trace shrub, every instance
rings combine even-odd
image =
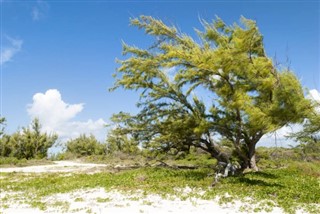
[[[46,158],[47,156],[48,149],[55,143],[57,139],[57,135],[53,135],[45,133],[41,133],[41,127],[40,123],[38,119],[34,119],[31,124],[31,128],[22,128],[22,131],[19,130],[10,136],[8,135],[3,135],[0,140],[0,155],[4,157],[14,157],[20,159]]]
[[[95,155],[101,155],[105,154],[106,146],[98,141],[93,135],[90,135],[88,138],[86,135],[82,135],[75,139],[73,139],[67,142],[67,148],[66,152],[69,152],[78,156],[76,157]]]
[[[127,134],[122,134],[120,129],[118,128],[112,130],[108,133],[107,140],[107,145],[106,150],[107,148],[107,153],[112,154],[117,152],[121,152],[125,154],[127,154],[134,155],[139,153],[140,151],[139,147],[138,146],[139,143],[131,136]]]

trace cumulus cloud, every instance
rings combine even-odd
[[[313,89],[309,91],[309,95],[310,99],[311,99],[320,104],[320,92],[315,89]]]
[[[5,36],[4,44],[2,48],[1,49],[1,54],[0,65],[2,65],[12,60],[13,56],[18,53],[21,49],[23,42],[23,41],[19,39],[15,39],[8,36]]]
[[[103,119],[99,119],[95,121],[91,120],[85,121],[86,122],[72,120],[84,109],[84,103],[76,104],[69,104],[63,101],[61,95],[59,91],[55,89],[51,89],[43,93],[36,93],[33,97],[33,103],[28,105],[27,110],[31,118],[38,117],[42,125],[43,131],[57,133],[62,140],[66,140],[68,139],[77,137],[81,134],[94,134],[97,138],[101,140],[105,136],[105,132],[104,127],[106,123]]]

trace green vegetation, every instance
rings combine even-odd
[[[306,121],[303,125],[303,130],[299,132],[292,134],[290,137],[301,143],[299,144],[297,148],[300,152],[300,153],[304,160],[315,159],[316,159],[320,160],[320,106],[320,101],[318,102],[314,101],[314,107],[312,111],[311,109],[309,116],[308,116]]]
[[[25,198],[26,202],[42,209],[46,209],[46,205],[40,200],[46,197],[58,193],[65,193],[75,191],[81,189],[87,189],[100,187],[110,190],[114,189],[128,193],[133,193],[139,191],[143,191],[145,196],[152,193],[158,194],[166,198],[170,198],[174,195],[184,200],[190,197],[194,197],[204,199],[212,199],[220,196],[220,203],[226,203],[237,199],[248,202],[252,205],[252,209],[259,209],[266,210],[276,206],[281,206],[287,213],[293,213],[297,208],[302,208],[311,213],[316,213],[316,204],[320,204],[320,188],[319,184],[320,172],[319,173],[320,162],[305,163],[287,160],[280,168],[265,169],[260,172],[248,172],[241,176],[231,177],[221,180],[221,182],[213,188],[209,188],[213,178],[209,176],[211,169],[206,167],[191,170],[173,169],[162,167],[147,167],[138,169],[122,171],[115,173],[108,172],[92,174],[73,174],[67,176],[63,173],[32,174],[28,175],[16,173],[1,173],[1,191],[9,192],[13,191],[17,192],[16,198]],[[101,203],[110,201],[110,198],[98,198],[97,202]],[[192,191],[186,194],[182,190],[187,187],[191,187]],[[3,198],[1,203],[6,204],[9,199]],[[273,165],[277,161],[268,161]],[[201,190],[205,190],[204,194],[200,194]],[[82,201],[80,197],[77,201]],[[63,204],[64,207],[68,205]]]
[[[93,135],[88,136],[84,135],[81,135],[77,138],[69,140],[66,144],[66,151],[55,155],[50,159],[61,160],[75,159],[79,158],[87,162],[117,162],[130,159],[140,159],[142,154],[136,142],[131,139],[126,138],[126,136],[121,136],[117,137],[117,133],[112,129],[107,136],[106,143],[102,143],[97,140]]]
[[[19,130],[12,135],[8,135],[4,134],[0,139],[0,153],[1,157],[11,157],[19,159],[39,159],[46,158],[48,150],[56,141],[58,137],[57,135],[53,135],[45,133],[41,133],[41,126],[39,121],[36,117],[31,124],[31,128],[22,128],[22,131]]]
[[[264,134],[272,132],[290,123],[299,123],[307,116],[311,107],[310,101],[305,99],[302,87],[296,76],[289,70],[280,70],[265,53],[263,38],[255,22],[242,17],[241,23],[228,26],[219,18],[211,23],[202,20],[204,31],[196,30],[199,36],[199,43],[191,37],[178,31],[175,27],[166,25],[161,21],[148,16],[142,16],[131,20],[131,25],[144,30],[146,34],[155,38],[155,42],[149,49],[143,49],[123,44],[123,54],[129,58],[118,61],[120,65],[115,75],[117,79],[112,90],[119,88],[140,91],[141,95],[137,105],[142,109],[136,116],[121,112],[113,116],[112,120],[122,131],[123,135],[129,135],[150,151],[157,153],[176,153],[188,151],[193,147],[202,149],[220,162],[236,162],[241,165],[241,170],[248,168],[258,170],[256,163],[256,145]],[[206,102],[196,95],[198,89],[205,90],[211,100]],[[220,140],[213,138],[213,136],[220,136]]]
[[[99,142],[97,140],[93,135],[90,135],[88,138],[86,135],[82,135],[75,139],[73,139],[71,140],[66,143],[66,150],[67,154],[68,152],[79,157],[84,156],[97,155],[101,155],[105,154],[106,150],[106,145]]]
[[[107,144],[107,153],[112,154],[116,152],[120,152],[126,154],[132,155],[136,155],[139,154],[139,150],[138,146],[139,142],[129,136],[128,137],[128,133],[123,133],[123,131],[120,127],[116,127],[108,132],[107,139],[106,138]]]
[[[4,127],[6,120],[4,117],[0,117],[0,128],[1,126],[0,131],[0,136],[1,138],[4,133]]]
[[[43,159],[29,159],[31,160],[24,159],[20,159],[13,157],[0,157],[0,163],[1,167],[9,167],[16,166],[21,167],[30,166],[34,166],[45,165],[52,164],[52,162],[51,160]]]

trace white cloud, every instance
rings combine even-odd
[[[294,125],[285,126],[272,133],[264,135],[260,140],[257,146],[274,147],[283,147],[296,146],[298,143],[291,139],[288,139],[287,136],[288,136],[292,133],[294,133],[299,131],[302,129],[302,125],[298,124],[294,124]]]
[[[95,121],[91,120],[91,119],[85,122],[81,121],[74,121],[75,116],[79,114],[83,109],[84,103],[76,104],[68,104],[63,101],[61,95],[59,91],[55,89],[50,89],[44,93],[36,93],[33,97],[33,103],[28,105],[27,110],[29,115],[33,118],[38,117],[43,127],[43,131],[57,133],[62,140],[66,140],[68,139],[77,137],[81,134],[93,134],[100,140],[104,139],[105,133],[104,127],[106,123],[103,119],[99,119]]]
[[[310,99],[311,99],[320,104],[320,92],[315,89],[313,89],[309,91],[309,95]]]
[[[0,65],[2,65],[6,63],[7,62],[11,61],[14,55],[20,51],[23,43],[23,41],[19,39],[14,39],[8,36],[5,36],[5,42],[6,42],[1,49],[1,54]]]
[[[49,4],[47,2],[40,0],[39,0],[35,3],[37,4],[32,8],[31,14],[32,18],[34,21],[38,21],[45,17],[48,12],[49,8]]]

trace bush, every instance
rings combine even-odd
[[[31,128],[22,128],[22,131],[19,130],[10,136],[11,135],[3,135],[0,140],[0,155],[3,157],[14,157],[18,159],[31,159],[35,158],[39,159],[46,158],[47,156],[48,149],[55,143],[57,139],[57,135],[50,135],[46,133],[41,133],[41,127],[40,123],[38,119],[34,119],[31,124]]]
[[[66,152],[69,153],[67,152],[74,154],[78,157],[94,155],[101,155],[105,154],[106,146],[98,141],[93,135],[91,135],[88,137],[85,135],[81,135],[81,136],[75,139],[73,139],[67,142],[67,148]]]
[[[25,159],[20,159],[20,160],[14,157],[0,157],[0,165],[18,165],[20,163],[26,163],[27,160]]]
[[[108,132],[106,143],[107,141],[107,148],[106,146],[107,152],[108,154],[112,154],[118,152],[120,152],[126,154],[135,155],[139,154],[140,150],[138,146],[139,143],[131,136],[127,134],[122,134],[120,129],[119,128],[111,130],[109,133]]]

